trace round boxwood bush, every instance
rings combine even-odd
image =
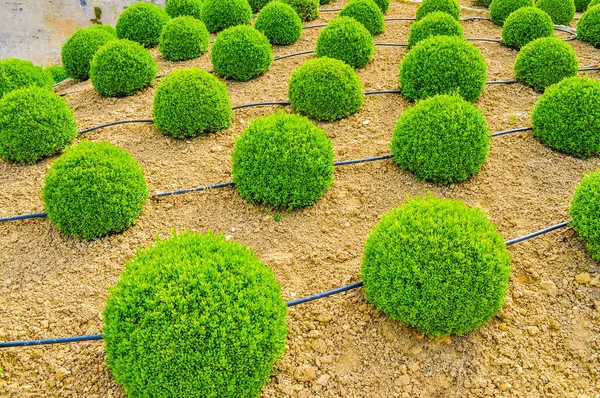
[[[293,7],[301,19],[301,20],[306,22],[311,21],[319,17],[319,0],[281,0],[285,3]]]
[[[90,65],[90,79],[95,89],[104,97],[121,97],[131,95],[137,91],[151,84],[155,79],[158,67],[155,61],[147,50],[141,45],[135,42],[127,40],[115,40],[109,42],[98,50]]]
[[[279,1],[270,1],[259,13],[255,22],[255,28],[266,36],[272,44],[279,45],[289,45],[295,43],[300,37],[302,33],[302,21],[294,9],[289,5]]]
[[[204,0],[202,11],[202,18],[209,32],[214,33],[219,32],[225,29],[238,25],[248,25],[252,19],[252,10],[247,0]]]
[[[317,127],[303,116],[280,112],[253,120],[236,142],[232,156],[233,166],[232,170],[233,180],[241,197],[250,202],[289,209],[310,205],[317,201],[329,187],[333,180],[332,176],[334,169],[332,143],[323,129]]]
[[[493,0],[489,7],[490,13],[490,18],[493,23],[500,26],[503,26],[504,22],[509,15],[520,8],[527,7],[531,7],[535,5],[533,0]]]
[[[588,254],[597,261],[600,261],[600,169],[590,174],[585,175],[575,191],[569,211],[572,218],[572,226],[578,234],[580,239],[585,242]]]
[[[216,72],[223,77],[240,81],[247,81],[263,73],[268,70],[273,60],[271,44],[265,35],[253,27],[245,25],[242,25],[229,28],[219,34],[212,45],[211,56],[211,62]]]
[[[536,6],[547,13],[551,18],[554,24],[563,25],[569,25],[575,14],[576,8],[573,0],[537,0]]]
[[[454,36],[462,38],[464,37],[464,31],[460,23],[450,15],[444,12],[439,11],[428,14],[420,20],[413,23],[410,28],[408,42],[408,46],[412,47],[423,40],[433,36]]]
[[[76,145],[67,149],[64,154],[53,163],[46,177],[42,195],[48,218],[64,234],[88,240],[92,240],[109,234],[124,231],[134,223],[148,197],[148,190],[142,169],[129,153],[106,142],[93,143],[85,140]]]
[[[359,22],[373,35],[379,34],[385,31],[385,23],[383,14],[379,7],[371,0],[350,0],[342,9],[339,14],[339,16],[353,18]]]
[[[434,36],[430,38],[423,40],[411,49],[401,63],[399,76],[402,93],[411,100],[417,100],[427,98],[439,94],[458,94],[468,101],[473,102],[480,96],[485,87],[487,75],[487,63],[479,51],[475,46],[459,37]]]
[[[317,57],[327,57],[341,60],[347,63],[354,68],[361,68],[371,61],[375,50],[373,38],[367,29],[360,23],[353,18],[347,17],[337,17],[327,24],[318,36],[316,46],[316,53]]]
[[[541,92],[547,87],[560,81],[565,78],[577,75],[579,63],[574,49],[566,42],[556,37],[547,37],[534,40],[523,47],[516,58],[514,69],[517,79],[534,88],[535,91]]]
[[[573,77],[564,80],[548,88],[536,103],[532,114],[533,130],[533,135],[545,145],[557,150],[585,159],[593,156],[600,155],[600,109],[598,105],[600,101],[600,81],[581,77]]]
[[[269,3],[275,0],[248,0],[248,2],[253,12],[257,13]]]
[[[413,171],[420,180],[432,181],[438,184],[445,184],[464,181],[480,170],[488,155],[491,139],[486,122],[481,112],[472,104],[458,96],[438,95],[419,102],[413,107],[405,111],[400,117],[394,130],[391,147],[395,162],[401,167]]]
[[[162,32],[160,39],[159,50],[164,58],[171,61],[182,61],[197,58],[203,54],[208,50],[209,40],[209,33],[203,22],[190,16],[181,16],[169,20]]]
[[[10,92],[15,90],[32,86],[41,87],[51,87],[54,83],[49,74],[44,73],[42,67],[36,66],[30,61],[22,60],[15,58],[0,59],[0,98]]]
[[[6,161],[28,164],[32,164],[45,157],[55,154],[69,144],[78,134],[73,112],[63,98],[46,88],[32,86],[10,92],[0,99],[0,157]]]
[[[580,12],[584,12],[587,9],[590,2],[590,0],[575,0],[574,2],[576,9],[576,11]]]
[[[589,9],[582,15],[577,24],[577,37],[581,40],[585,41],[596,47],[600,47],[600,6],[596,7],[596,6]]]
[[[69,75],[63,66],[57,65],[53,65],[43,69],[45,70],[43,71],[51,76],[54,83],[55,84],[65,80],[69,78]]]
[[[69,76],[75,79],[83,81],[88,79],[89,75],[90,64],[94,56],[98,49],[108,42],[116,39],[116,36],[103,29],[98,28],[95,24],[87,28],[79,29],[71,36],[67,39],[62,48],[61,56],[62,62]]]
[[[333,121],[347,117],[359,111],[364,101],[362,84],[358,76],[350,66],[342,61],[325,57],[321,57],[306,62],[294,70],[291,77],[288,90],[288,98],[293,108],[298,112],[318,120]]]
[[[112,288],[104,310],[104,328],[107,362],[117,382],[121,384],[129,397],[195,397],[256,398],[269,377],[276,360],[282,356],[285,349],[287,333],[286,315],[287,308],[272,270],[268,268],[246,247],[209,232],[203,235],[185,230],[181,235],[157,242],[154,246],[138,251],[135,257],[128,262],[117,284]]]
[[[374,1],[378,6],[382,12],[383,13],[385,14],[388,10],[390,6],[390,0],[374,0]]]
[[[460,16],[460,6],[457,0],[423,0],[417,9],[416,16],[417,21],[421,19],[430,13],[439,11],[447,13],[453,17],[458,20]]]
[[[549,15],[543,11],[535,7],[524,7],[515,11],[508,16],[505,21],[502,30],[502,43],[507,46],[519,49],[535,39],[546,37],[552,37],[554,34],[553,22]]]
[[[158,6],[151,3],[143,2],[139,2],[131,5],[122,11],[117,21],[116,25],[117,37],[120,39],[128,39],[139,43],[148,48],[153,47],[159,44],[160,35],[169,18],[169,16],[164,8]]]
[[[190,16],[200,20],[202,16],[202,10],[203,0],[167,0],[165,6],[165,10],[171,18],[176,18],[182,16]]]
[[[506,296],[510,270],[510,258],[502,237],[480,208],[470,208],[461,202],[428,197],[412,199],[406,204],[398,207],[385,214],[380,221],[371,231],[365,244],[362,262],[361,277],[365,287],[366,298],[390,318],[412,326],[422,333],[432,336],[459,335],[480,327],[490,321],[502,307]]]
[[[227,90],[227,86],[210,73],[202,69],[192,68],[174,71],[164,78],[158,85],[154,99],[153,112],[155,125],[163,133],[178,138],[194,137],[207,132],[216,132],[229,126],[232,120],[232,109]]]

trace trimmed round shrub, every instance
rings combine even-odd
[[[489,131],[482,113],[474,105],[458,96],[439,95],[418,102],[414,107],[408,109],[400,116],[393,133],[391,148],[396,163],[401,167],[413,171],[418,179],[444,184],[464,181],[480,170],[488,155],[491,142]]]
[[[113,27],[109,25],[99,24],[94,24],[90,26],[85,29],[98,29],[110,34],[114,36],[114,37],[118,37],[117,36],[116,28]]]
[[[275,0],[248,0],[248,2],[253,12],[258,12],[268,4]]]
[[[535,7],[523,7],[510,14],[505,20],[502,31],[502,42],[504,45],[518,49],[524,46],[530,42],[539,38],[546,37],[550,37],[554,36],[553,22],[549,15],[543,11]]]
[[[106,142],[95,143],[85,140],[67,149],[62,156],[53,163],[46,177],[42,195],[48,218],[64,234],[88,240],[92,240],[113,233],[118,233],[131,227],[140,213],[149,194],[142,169],[129,153]]]
[[[430,13],[439,11],[447,13],[453,17],[458,20],[460,16],[460,6],[457,0],[423,0],[417,9],[416,16],[417,21],[421,19]]]
[[[202,11],[202,18],[209,32],[215,33],[234,26],[241,25],[246,25],[250,23],[252,19],[252,10],[247,0],[204,0]]]
[[[578,234],[580,239],[585,242],[587,251],[590,256],[600,262],[600,169],[590,174],[584,176],[582,180],[576,188],[569,211],[572,218],[572,225],[574,229]]]
[[[282,357],[286,345],[287,329],[286,317],[287,308],[272,270],[268,268],[247,248],[210,232],[202,235],[185,230],[181,235],[157,242],[153,247],[138,250],[136,256],[128,262],[117,284],[112,288],[104,310],[104,328],[107,362],[116,381],[121,384],[129,397],[191,397],[256,398],[268,380],[276,360]]]
[[[41,87],[51,87],[54,83],[49,74],[44,74],[41,66],[36,66],[30,61],[22,60],[15,58],[7,58],[0,60],[0,98],[10,92],[15,90],[32,86]]]
[[[223,77],[240,81],[246,81],[260,75],[269,69],[273,59],[271,44],[265,35],[253,27],[244,25],[229,28],[219,34],[212,45],[211,56],[211,62],[216,72]]]
[[[311,21],[319,17],[319,7],[320,3],[319,0],[280,0],[293,7],[301,19],[301,20],[306,22]]]
[[[143,2],[139,2],[131,5],[123,10],[118,19],[116,25],[117,37],[120,39],[128,39],[139,43],[148,48],[154,47],[159,44],[160,35],[169,18],[169,16],[164,8],[158,6],[151,3]]]
[[[576,11],[580,12],[584,12],[587,9],[590,2],[590,0],[575,0],[574,2],[576,9]]]
[[[69,144],[78,134],[77,127],[72,110],[63,98],[46,88],[32,86],[10,92],[0,100],[0,157],[6,161],[27,164],[32,164],[44,157],[53,155]]]
[[[132,95],[139,90],[151,84],[155,79],[158,67],[155,61],[147,50],[141,45],[135,42],[127,40],[115,40],[109,42],[98,50],[90,65],[90,79],[95,89],[104,97],[120,97]]]
[[[50,74],[48,75],[51,76],[54,83],[55,84],[65,80],[69,78],[69,75],[63,66],[57,65],[53,65],[44,69],[44,73]]]
[[[181,16],[169,20],[162,32],[160,39],[159,50],[164,58],[171,61],[182,61],[197,58],[208,50],[210,35],[203,22],[190,16]]]
[[[337,17],[327,24],[318,36],[316,44],[316,53],[317,57],[327,57],[342,60],[354,68],[361,68],[371,61],[375,50],[373,38],[367,29],[360,23],[354,19],[349,17]]]
[[[359,111],[364,101],[362,84],[356,72],[347,64],[342,61],[324,57],[307,61],[293,71],[288,88],[288,97],[292,107],[298,112],[314,119],[325,121],[333,121],[347,117]]]
[[[300,37],[302,33],[302,21],[294,9],[289,5],[279,1],[271,1],[259,12],[254,25],[257,30],[263,33],[272,44],[279,45],[289,45],[295,43]]]
[[[281,112],[253,120],[236,142],[232,157],[233,166],[232,170],[233,180],[241,197],[250,202],[288,209],[311,205],[321,197],[333,181],[333,155],[332,143],[323,129],[317,127],[305,117]]]
[[[500,26],[503,26],[504,22],[509,15],[515,11],[521,8],[526,7],[534,7],[534,0],[493,0],[489,6],[490,14],[490,18],[493,23]]]
[[[578,39],[585,41],[596,47],[600,47],[600,6],[598,7],[593,7],[589,9],[582,15],[577,24],[577,35]]]
[[[588,5],[587,10],[588,10],[595,6],[596,5],[600,4],[600,0],[591,0],[589,4]]]
[[[202,10],[203,0],[167,0],[165,6],[165,10],[170,18],[176,18],[182,16],[189,16],[200,20],[202,16]]]
[[[203,133],[219,131],[229,126],[232,120],[232,110],[226,85],[204,69],[190,68],[175,71],[166,76],[158,85],[154,99],[153,114],[155,125],[163,133],[178,138],[194,137]]]
[[[574,0],[537,0],[536,6],[547,13],[551,18],[554,24],[561,25],[569,25],[575,14],[576,10]]]
[[[401,88],[403,95],[412,100],[424,99],[439,94],[458,94],[468,101],[473,102],[482,94],[486,83],[487,75],[487,65],[485,59],[474,45],[458,37],[435,36],[424,40],[414,46],[401,62],[399,75]]]
[[[371,231],[365,244],[362,262],[361,278],[364,283],[366,299],[390,318],[414,327],[420,332],[432,336],[459,335],[478,328],[490,321],[503,306],[507,291],[510,269],[510,258],[503,239],[481,209],[469,207],[461,202],[430,197],[413,199],[383,215],[382,219]]]
[[[464,37],[464,31],[461,24],[454,18],[445,12],[437,11],[427,15],[420,20],[413,23],[410,28],[408,43],[408,47],[412,47],[423,40],[435,36],[454,36],[462,38]]]
[[[541,92],[547,87],[557,83],[565,78],[577,75],[579,64],[575,51],[568,43],[556,37],[547,37],[534,40],[523,47],[516,58],[514,69],[517,79],[530,86],[537,92]]]
[[[350,0],[342,9],[339,14],[340,17],[349,17],[353,18],[359,22],[373,35],[379,34],[385,32],[385,23],[383,14],[379,7],[371,0]]]
[[[390,6],[390,0],[374,0],[374,1],[378,6],[382,12],[383,13],[385,14],[388,10]]]
[[[77,30],[72,36],[67,39],[62,48],[61,56],[62,62],[69,76],[80,81],[87,80],[89,76],[90,63],[98,50],[100,48],[109,41],[116,40],[116,36],[99,27],[93,25],[87,28]]]
[[[532,116],[533,128],[533,135],[545,145],[556,150],[584,159],[600,154],[600,109],[598,105],[600,101],[600,81],[581,77],[573,77],[564,80],[548,88],[538,100],[534,108]]]

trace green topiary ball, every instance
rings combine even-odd
[[[417,21],[421,19],[430,13],[439,11],[447,13],[453,17],[458,20],[460,16],[460,6],[457,0],[423,0],[417,9],[416,16]]]
[[[600,81],[581,77],[573,77],[564,80],[548,88],[536,103],[532,114],[533,128],[533,135],[545,145],[555,149],[583,159],[593,156],[600,155],[600,109],[598,105],[600,101]]]
[[[296,12],[291,6],[280,1],[270,1],[259,13],[255,22],[255,28],[266,36],[272,44],[279,45],[289,45],[295,43],[300,37],[302,33],[302,21]]]
[[[353,18],[347,17],[337,17],[327,24],[318,36],[316,46],[316,53],[317,57],[327,57],[342,60],[354,68],[361,68],[371,61],[375,50],[374,42],[372,37],[368,30],[360,23]]]
[[[325,121],[333,121],[347,117],[359,111],[364,101],[362,84],[358,76],[350,66],[342,61],[325,57],[321,57],[306,62],[294,70],[291,77],[288,90],[289,100],[294,110],[315,119]]]
[[[232,175],[240,196],[250,202],[288,209],[311,205],[320,198],[333,182],[333,160],[334,156],[331,141],[322,129],[317,127],[306,118],[298,115],[280,112],[253,120],[248,127],[235,143],[232,159],[233,163]]]
[[[428,197],[412,199],[406,204],[398,207],[383,215],[382,219],[371,231],[365,244],[361,272],[366,298],[390,318],[415,327],[419,332],[432,336],[459,335],[478,328],[490,321],[502,307],[506,296],[510,270],[510,258],[502,237],[480,208],[470,208],[461,202]]]
[[[590,8],[582,15],[577,24],[577,35],[578,39],[585,41],[596,47],[600,47],[600,6],[595,6]]]
[[[585,175],[575,191],[569,211],[572,218],[572,226],[578,234],[580,239],[586,243],[586,248],[589,255],[596,260],[600,262],[600,169],[590,174]]]
[[[202,10],[202,18],[209,32],[215,33],[234,26],[241,25],[248,25],[252,19],[252,10],[247,0],[204,0],[204,4]]]
[[[248,2],[253,12],[258,12],[268,4],[275,0],[248,0]]]
[[[115,40],[109,42],[98,50],[90,65],[90,79],[95,89],[104,97],[120,97],[132,95],[139,90],[151,84],[155,79],[158,67],[155,61],[147,50],[141,45],[135,42],[127,40]]]
[[[520,8],[527,7],[534,7],[534,0],[493,0],[489,6],[490,14],[490,18],[493,23],[499,26],[503,26],[504,22],[509,15]]]
[[[436,36],[423,40],[411,49],[401,63],[399,76],[402,93],[411,100],[417,100],[427,98],[439,94],[458,94],[468,101],[473,102],[481,95],[485,87],[487,76],[487,65],[485,59],[474,45],[458,37]]]
[[[537,0],[536,6],[547,13],[551,17],[554,24],[561,25],[569,25],[575,14],[576,10],[574,0]]]
[[[209,33],[203,22],[190,16],[181,16],[170,20],[163,30],[160,39],[159,50],[164,58],[171,61],[182,61],[197,58],[206,52],[208,48],[210,38]]]
[[[522,48],[517,57],[515,62],[514,69],[517,79],[530,86],[537,92],[541,92],[547,87],[557,83],[563,79],[569,77],[576,76],[578,72],[579,62],[573,48],[566,42],[556,37],[546,37],[534,40]]]
[[[576,9],[576,11],[580,12],[584,12],[587,8],[590,2],[590,0],[575,0],[574,2]]]
[[[339,14],[342,17],[349,17],[353,18],[359,22],[373,35],[379,34],[385,32],[385,23],[383,14],[378,6],[371,0],[351,0],[343,7]]]
[[[219,34],[212,45],[211,56],[211,62],[216,72],[223,77],[240,81],[246,81],[260,75],[268,70],[273,60],[271,44],[264,34],[253,27],[244,25],[229,28]]]
[[[155,125],[163,133],[178,138],[194,137],[206,132],[215,132],[228,127],[232,120],[232,109],[227,90],[227,86],[210,73],[202,69],[191,68],[174,71],[164,78],[158,85],[154,99],[153,112]]]
[[[138,250],[136,256],[128,262],[117,284],[112,288],[104,310],[104,337],[108,365],[117,382],[122,384],[128,397],[153,397],[157,398],[188,397],[256,398],[268,380],[276,360],[282,357],[286,345],[287,329],[286,317],[287,308],[272,270],[264,265],[250,249],[210,232],[202,235],[185,230],[181,235],[157,242],[155,246]]]
[[[69,144],[78,134],[73,112],[64,99],[47,88],[33,86],[11,92],[0,99],[0,157],[6,161],[27,164],[32,164],[45,157],[53,155]]]
[[[390,6],[390,0],[374,0],[374,1],[378,6],[382,12],[383,13],[385,14],[388,10]]]
[[[142,169],[129,153],[106,142],[93,143],[85,140],[75,146],[68,148],[62,156],[53,163],[46,177],[42,195],[48,218],[63,233],[75,237],[91,240],[128,229],[134,222],[142,210],[149,193]]]
[[[108,42],[116,39],[116,36],[99,27],[101,25],[93,25],[87,28],[77,30],[63,45],[61,54],[62,62],[69,76],[80,81],[87,80],[89,76],[90,63],[98,49]]]
[[[54,84],[61,82],[69,78],[69,75],[63,66],[57,65],[53,65],[44,69],[44,72],[49,74],[54,82]]]
[[[33,86],[40,87],[51,87],[54,83],[49,74],[44,74],[41,66],[36,66],[30,61],[22,60],[15,58],[0,59],[0,98],[12,91],[19,89]]]
[[[174,18],[182,16],[189,16],[200,20],[202,16],[202,12],[203,0],[167,0],[165,6],[165,10],[170,17]]]
[[[523,7],[510,14],[505,20],[502,31],[502,43],[507,46],[519,49],[535,39],[554,36],[553,22],[549,15],[543,11],[535,7]]]
[[[464,37],[464,31],[461,24],[454,18],[445,12],[437,11],[427,15],[420,20],[413,23],[410,28],[408,43],[409,48],[414,46],[423,40],[433,36],[454,36],[462,38]]]
[[[589,4],[588,5],[587,10],[588,10],[595,6],[596,5],[600,4],[600,0],[591,0]]]
[[[139,2],[131,5],[123,10],[118,19],[116,25],[117,37],[120,39],[128,39],[139,43],[148,48],[153,47],[159,44],[160,35],[169,18],[169,16],[164,8],[158,6],[151,3],[143,2]]]
[[[280,0],[293,7],[301,19],[301,20],[306,22],[311,21],[319,17],[319,0]]]
[[[491,137],[483,115],[474,105],[457,96],[438,95],[419,102],[413,107],[405,111],[400,117],[394,130],[391,147],[395,162],[401,167],[413,171],[420,180],[432,181],[438,184],[446,184],[464,181],[480,170],[488,155],[491,142]]]

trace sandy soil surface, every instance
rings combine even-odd
[[[583,175],[600,167],[599,159],[581,160],[552,151],[539,143],[527,132],[494,138],[490,155],[481,172],[465,183],[442,187],[420,182],[409,172],[398,169],[390,160],[336,168],[334,184],[316,205],[283,215],[278,223],[268,210],[245,203],[232,188],[149,200],[135,226],[121,234],[90,242],[64,237],[45,218],[0,224],[0,341],[44,338],[100,333],[102,325],[101,314],[109,286],[114,285],[138,246],[150,246],[156,236],[168,237],[172,230],[219,231],[253,248],[260,259],[273,268],[286,301],[358,281],[363,246],[368,232],[383,213],[405,202],[407,197],[431,193],[482,208],[507,240],[568,219],[568,206],[575,187]],[[379,314],[365,301],[362,288],[290,309],[288,349],[262,393],[266,397],[597,397],[600,392],[600,267],[588,256],[573,230],[564,229],[509,247],[513,269],[506,306],[487,326],[463,336],[432,340]],[[142,166],[152,192],[230,181],[230,156],[234,141],[251,119],[277,111],[275,106],[235,110],[233,126],[216,134],[180,141],[163,136],[150,124],[121,125],[89,133],[85,138],[95,141],[105,140],[128,150]],[[0,395],[6,397],[124,397],[104,363],[103,342],[92,342],[0,350]],[[392,130],[399,115],[411,104],[398,94],[368,96],[360,113],[335,123],[319,123],[333,140],[337,161],[388,153]],[[121,119],[150,117],[155,86],[124,99],[102,99],[87,81],[62,87],[62,92],[81,90],[67,97],[81,129]],[[0,216],[43,211],[40,191],[52,158],[29,167],[0,163]],[[483,110],[492,131],[530,125],[530,112],[539,94],[521,84],[488,86],[476,105]],[[286,100],[290,72],[312,55],[308,55],[275,62],[265,75],[245,83],[227,82],[233,106],[258,101]],[[397,47],[378,47],[373,62],[358,72],[366,90],[398,88],[398,65],[407,50]],[[489,64],[489,80],[513,79],[512,65],[517,53],[496,43],[476,42]],[[406,43],[410,22],[387,22],[385,33],[376,37],[377,42]],[[466,37],[500,38],[500,29],[487,21],[463,22]],[[294,46],[273,48],[276,56],[314,48],[319,29],[308,29]],[[599,66],[600,52],[583,42],[573,41],[582,66]],[[188,66],[210,68],[208,53],[197,60],[175,64],[165,61],[153,50],[161,73]],[[409,17],[415,14],[416,4],[394,1],[386,17]],[[336,13],[324,13],[315,23],[330,21]],[[345,0],[338,0],[325,7],[339,8]],[[462,16],[482,14],[465,9]]]

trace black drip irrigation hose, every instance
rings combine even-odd
[[[498,132],[491,134],[492,137],[495,137],[509,134],[514,133],[525,131],[531,131],[534,129],[531,127],[522,127],[524,128],[519,128],[508,130],[506,130]]]
[[[154,119],[133,119],[131,120],[124,120],[112,122],[105,124],[88,128],[83,130],[79,132],[79,135],[89,132],[120,124],[139,123],[154,123]]]
[[[68,81],[72,80],[72,78],[68,77],[70,78],[67,78],[52,85],[53,88],[58,86]]]
[[[600,70],[600,67],[586,67],[578,69],[579,72],[586,71],[596,71]]]

